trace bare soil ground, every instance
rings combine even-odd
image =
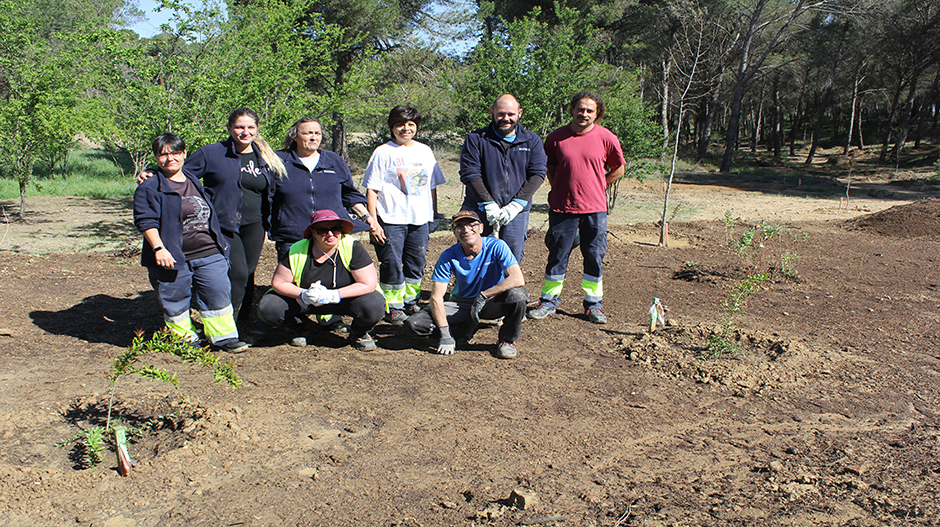
[[[577,280],[582,260],[576,251],[559,315],[526,323],[516,360],[500,361],[490,355],[497,327],[484,326],[469,347],[448,358],[431,354],[429,344],[382,323],[376,331],[378,351],[355,352],[334,335],[304,349],[288,346],[289,333],[270,331],[247,354],[231,355],[245,384],[236,392],[212,384],[211,374],[170,361],[156,363],[179,371],[185,401],[166,385],[140,380],[121,381],[116,395],[119,414],[145,431],[130,444],[138,464],[129,478],[118,476],[113,451],[96,469],[84,469],[81,449],[54,445],[105,418],[109,361],[130,343],[135,328],[153,331],[163,322],[135,250],[138,243],[125,201],[32,198],[29,223],[0,225],[0,525],[81,525],[114,526],[208,525],[423,526],[936,525],[940,522],[940,202],[926,170],[891,171],[855,166],[848,205],[844,204],[847,170],[836,163],[798,172],[769,168],[745,175],[683,174],[673,191],[669,248],[657,247],[662,195],[659,182],[624,183],[612,222],[605,272],[607,326],[590,325],[581,316]],[[737,320],[743,355],[730,354],[716,361],[698,358],[721,318],[720,301],[750,270],[726,248],[728,236],[721,220],[727,209],[748,225],[765,218],[789,231],[766,247],[766,254],[796,253],[796,277],[781,274],[779,265]],[[534,217],[523,268],[532,297],[537,297],[547,251],[542,243],[544,207]],[[668,326],[650,334],[645,327],[653,297],[666,303]],[[259,285],[274,267],[273,246],[268,246],[259,269]],[[443,212],[457,210],[459,185],[442,194]],[[452,241],[445,232],[431,239],[430,261]],[[508,500],[514,488],[527,496],[526,508]]]

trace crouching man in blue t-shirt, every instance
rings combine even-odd
[[[441,335],[436,353],[447,355],[455,353],[456,339],[451,333],[451,327],[468,328],[458,336],[463,340],[470,341],[481,319],[491,320],[503,317],[503,323],[499,330],[499,341],[495,355],[499,358],[509,359],[516,355],[515,343],[520,336],[521,327],[529,297],[520,267],[506,243],[498,238],[482,237],[483,225],[475,211],[466,210],[456,213],[451,222],[453,231],[459,242],[445,250],[438,259],[432,277],[433,282],[430,306],[409,318],[404,324],[417,335],[430,336],[436,327]],[[451,276],[456,280],[448,302],[443,299]]]

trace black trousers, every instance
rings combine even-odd
[[[385,313],[385,301],[383,296],[378,290],[356,297],[342,299],[338,304],[329,304],[317,307],[310,306],[305,308],[297,299],[285,297],[272,290],[266,293],[259,303],[258,310],[258,316],[264,322],[275,327],[295,325],[303,322],[307,315],[331,314],[336,315],[347,315],[352,317],[351,334],[358,337],[370,331],[383,317]]]
[[[529,300],[529,293],[524,287],[516,287],[488,299],[480,313],[480,319],[491,320],[504,317],[499,332],[499,341],[504,342],[515,342],[520,338],[522,322],[524,318],[526,306]],[[473,299],[463,299],[454,298],[444,303],[448,325],[457,328],[466,327],[471,319],[470,315]],[[422,336],[430,336],[437,327],[430,312],[430,308],[426,307],[406,320],[404,325],[415,333]],[[464,335],[469,339],[473,335]],[[454,334],[456,338],[462,335]]]
[[[237,322],[245,322],[249,319],[254,297],[254,274],[258,264],[263,246],[265,233],[262,222],[257,222],[241,226],[238,232],[222,231],[223,236],[230,244],[230,261],[229,276],[231,283],[231,293],[234,316]]]

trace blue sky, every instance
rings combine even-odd
[[[138,6],[144,13],[145,19],[138,23],[131,26],[130,28],[137,33],[142,38],[154,36],[160,32],[160,25],[169,21],[170,10],[166,10],[159,13],[155,12],[155,8],[159,5],[159,0],[138,0]]]
[[[137,0],[138,7],[144,13],[144,19],[137,23],[130,26],[131,30],[135,31],[141,38],[148,38],[160,33],[160,25],[168,22],[172,11],[168,10],[161,12],[155,12],[156,7],[160,4],[160,0]],[[441,51],[460,54],[465,54],[472,48],[476,41],[474,38],[469,40],[457,41],[446,43]],[[432,42],[435,38],[420,32],[415,36]],[[463,0],[457,6],[465,8],[472,6],[471,0]],[[191,5],[202,5],[198,0],[194,2],[187,2]],[[438,11],[441,9],[432,7],[432,11]]]

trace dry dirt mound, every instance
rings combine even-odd
[[[940,198],[928,198],[908,204],[895,206],[880,212],[863,216],[846,222],[848,229],[901,238],[930,237],[940,237]]]

